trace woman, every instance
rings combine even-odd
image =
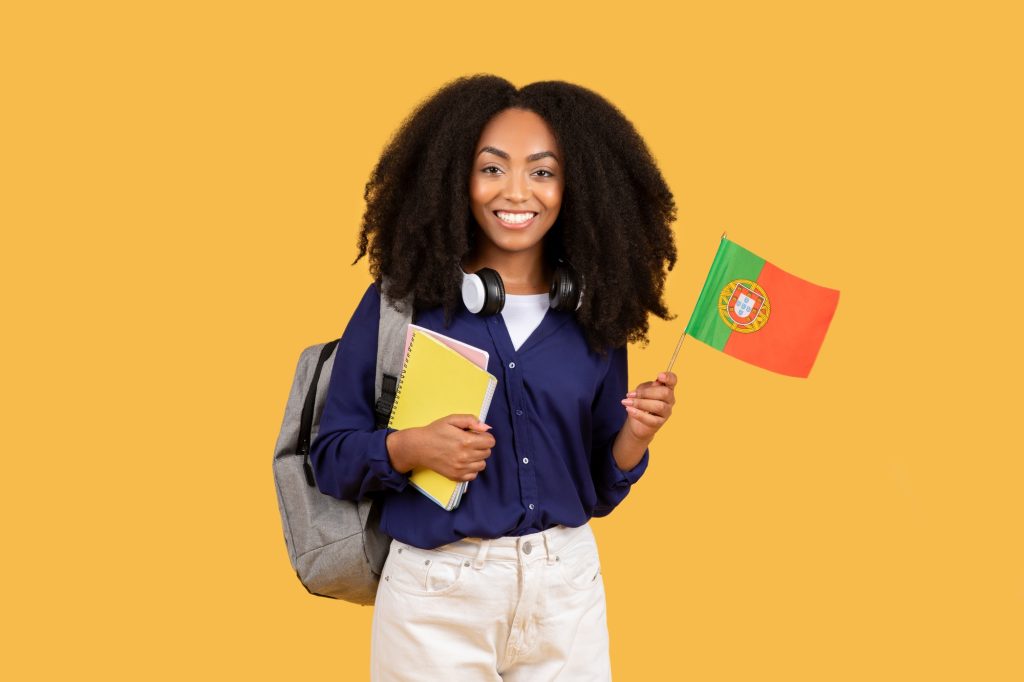
[[[627,393],[627,341],[646,341],[648,313],[671,319],[661,299],[666,267],[671,270],[677,258],[669,224],[676,218],[673,197],[638,132],[614,106],[590,90],[564,82],[538,82],[519,89],[503,79],[485,75],[458,79],[440,89],[416,109],[388,144],[365,189],[367,203],[356,262],[368,253],[373,279],[344,332],[311,459],[320,490],[346,500],[378,495],[383,504],[381,527],[393,540],[374,606],[371,658],[372,680],[598,680],[610,678],[604,585],[589,518],[609,514],[646,470],[650,442],[672,413],[676,376],[667,372]],[[375,430],[373,408],[377,326],[384,281],[393,300],[413,300],[416,323],[489,352],[489,371],[500,380],[485,425],[470,415],[450,415],[421,428]],[[408,473],[416,466],[426,466],[454,480],[471,482],[458,508],[446,512],[408,484]],[[478,314],[469,275],[489,269],[505,289]]]

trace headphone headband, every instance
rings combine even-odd
[[[471,275],[463,271],[462,296],[464,304],[469,311],[480,316],[487,316],[497,314],[503,309],[506,297],[505,289],[500,275],[496,270],[484,267]],[[573,312],[581,308],[584,289],[580,276],[568,261],[559,257],[549,293],[549,301],[552,308],[566,312]]]

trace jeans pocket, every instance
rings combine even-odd
[[[558,573],[564,583],[577,590],[585,590],[596,586],[601,580],[601,566],[596,544],[593,538],[584,538],[557,552],[557,559]]]
[[[399,592],[423,596],[449,594],[459,587],[468,573],[470,561],[465,557],[457,554],[432,550],[425,550],[396,542],[389,555],[385,565],[382,578],[391,588]]]

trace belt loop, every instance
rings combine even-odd
[[[474,568],[479,569],[483,569],[491,540],[489,539],[482,539],[480,545],[476,558],[474,560]]]
[[[552,529],[542,532],[546,552],[547,564],[552,566],[555,562],[555,555],[549,535]]]

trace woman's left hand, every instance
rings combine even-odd
[[[678,378],[673,372],[661,372],[656,381],[641,383],[621,401],[628,413],[627,426],[632,436],[641,441],[649,442],[670,416],[675,402],[674,389]]]

